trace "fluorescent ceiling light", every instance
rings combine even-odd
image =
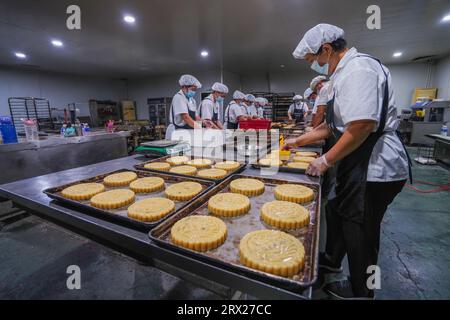
[[[209,54],[209,52],[205,50],[201,51],[201,56],[203,57],[207,57]]]
[[[21,52],[15,52],[15,56],[20,59],[25,59],[27,57],[26,54],[25,54]]]
[[[402,52],[395,52],[393,55],[393,57],[401,57],[402,56]]]
[[[61,47],[63,46],[63,42],[59,40],[55,40],[57,39],[51,41],[51,42],[53,46],[57,47]]]
[[[441,21],[444,22],[450,22],[450,14],[447,14],[447,15],[443,17]]]
[[[134,16],[129,15],[125,15],[123,18],[126,23],[130,24],[134,24],[136,20]]]

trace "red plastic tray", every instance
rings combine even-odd
[[[263,119],[253,119],[249,120],[239,121],[239,128],[242,129],[260,129],[269,130],[271,127],[271,120]]]

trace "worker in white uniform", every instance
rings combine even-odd
[[[179,84],[181,88],[173,97],[171,106],[169,112],[170,123],[166,131],[166,139],[170,140],[174,131],[182,129],[188,130],[201,127],[195,121],[200,119],[197,114],[197,106],[194,97],[197,90],[201,88],[201,84],[193,75],[182,75],[179,80]]]
[[[241,103],[246,99],[246,95],[240,91],[236,90],[233,94],[233,99],[228,105],[225,111],[225,117],[226,129],[238,129],[238,122],[241,121],[246,120],[247,116],[244,112]]]
[[[251,94],[247,94],[246,97],[245,101],[244,99],[244,104],[246,105],[247,113],[248,117],[253,118],[257,118],[257,109],[254,104],[256,99],[254,95]]]
[[[316,93],[314,92],[308,87],[305,91],[303,95],[304,100],[308,105],[309,109],[312,110],[313,106],[314,106],[316,97]]]
[[[388,69],[378,60],[366,54],[360,53],[354,48],[347,49],[343,29],[327,24],[320,24],[306,32],[293,53],[294,58],[307,60],[316,72],[330,77],[329,100],[325,122],[312,131],[298,138],[286,141],[287,148],[304,145],[324,139],[332,139],[331,148],[311,163],[307,170],[307,174],[314,175],[322,174],[334,165],[336,169],[336,195],[328,201],[326,216],[327,223],[326,251],[319,256],[319,267],[321,271],[342,272],[341,263],[346,254],[348,258],[350,279],[332,282],[325,285],[324,290],[337,298],[374,298],[374,291],[366,285],[371,273],[367,273],[368,267],[377,264],[379,248],[381,222],[388,206],[402,189],[407,180],[410,162],[405,148],[396,133],[398,125],[391,75]]]
[[[321,75],[316,77],[312,80],[310,85],[310,89],[317,94],[317,99],[316,97],[315,103],[312,110],[312,120],[311,125],[314,129],[323,122],[326,110],[326,106],[328,101],[328,86],[329,82],[325,76]]]
[[[264,106],[266,106],[266,99],[262,97],[259,97],[255,99],[255,105],[257,109],[257,117],[261,119],[264,119]]]
[[[219,129],[223,129],[222,123],[219,119],[220,106],[223,102],[225,97],[228,92],[228,87],[221,83],[217,82],[213,84],[212,89],[213,92],[204,99],[200,105],[199,110],[199,116],[202,120],[203,124],[205,128]]]
[[[297,123],[305,122],[307,114],[309,110],[308,105],[304,102],[303,101],[303,97],[299,95],[295,95],[293,98],[293,104],[291,104],[288,110],[288,117],[290,121],[294,120],[296,124]]]

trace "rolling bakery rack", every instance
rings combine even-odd
[[[11,97],[8,99],[8,103],[14,126],[15,126],[18,133],[24,133],[25,129],[21,119],[36,119],[37,122],[38,130],[46,130],[44,129],[55,130],[55,125],[52,117],[49,100],[43,98],[25,97]]]

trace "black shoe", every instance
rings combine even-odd
[[[342,280],[336,281],[335,282],[331,282],[327,284],[323,287],[323,291],[329,295],[337,299],[344,300],[372,300],[374,299],[373,295],[370,297],[356,297],[353,292],[352,290],[352,286],[350,280],[346,279]]]
[[[343,270],[342,266],[338,265],[335,264],[328,259],[326,253],[319,253],[319,269],[323,269],[320,271],[323,273],[341,273],[344,271]]]
[[[337,281],[326,284],[323,288],[323,291],[329,295],[335,297],[333,298],[342,299],[353,299],[354,297],[351,284],[349,280],[339,280],[341,281]]]

